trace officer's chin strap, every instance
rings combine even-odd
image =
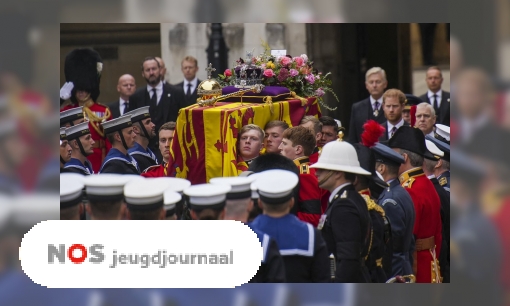
[[[122,130],[118,131],[117,131],[121,139],[123,145],[126,151],[127,150],[129,149],[125,141],[124,137],[122,133]]]
[[[91,154],[87,154],[85,151],[79,138],[76,138],[76,140],[80,149],[80,153],[81,152],[83,156],[87,156]]]
[[[328,174],[318,182],[318,184],[319,186],[326,182],[334,173],[335,172],[330,170]]]
[[[144,126],[143,122],[141,121],[140,120],[139,124],[145,136],[149,141],[150,139],[150,138],[148,133]]]

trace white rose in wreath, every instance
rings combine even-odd
[[[97,70],[98,74],[101,74],[103,67],[103,63],[99,62],[97,62]]]

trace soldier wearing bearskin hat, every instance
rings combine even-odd
[[[94,153],[87,157],[92,165],[94,172],[99,172],[102,162],[112,145],[106,140],[101,123],[113,118],[108,107],[96,102],[100,92],[99,87],[101,74],[103,65],[102,60],[98,53],[92,49],[85,48],[72,50],[66,57],[64,70],[66,79],[66,83],[61,89],[60,95],[62,100],[70,99],[70,103],[61,108],[62,111],[81,106],[83,107],[83,115],[89,122],[89,126],[90,132],[95,143],[93,149]]]

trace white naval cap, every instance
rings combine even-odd
[[[169,185],[169,190],[171,190],[182,194],[183,190],[191,186],[191,182],[188,180],[180,178],[170,177],[160,177],[156,178],[149,178],[149,180],[154,181],[164,181],[168,183]]]
[[[166,217],[172,216],[175,212],[176,205],[182,198],[181,194],[173,190],[169,189],[167,189],[164,193],[164,208],[166,213]]]
[[[60,173],[60,183],[67,181],[78,181],[78,182],[83,184],[83,183],[85,176],[81,174],[70,172],[66,172],[64,173]]]
[[[280,204],[285,202],[292,198],[294,189],[297,185],[299,180],[298,176],[293,172],[285,170],[274,169],[261,172],[256,176],[255,184],[261,201],[267,204]]]
[[[242,199],[251,198],[252,191],[251,190],[251,184],[256,178],[252,176],[242,177],[224,177],[212,178],[210,181],[211,184],[223,184],[231,186],[231,190],[227,194],[227,199],[233,200],[236,199]]]
[[[83,122],[65,129],[65,132],[67,140],[72,140],[80,137],[84,135],[90,134],[89,123],[87,122]]]
[[[101,124],[104,130],[104,135],[109,134],[116,131],[119,131],[125,128],[132,126],[131,116],[129,115],[123,115],[123,116],[104,122]]]
[[[67,123],[72,123],[72,121],[79,119],[84,117],[83,114],[82,106],[80,106],[75,108],[69,109],[65,111],[60,112],[60,124],[61,126],[66,124]]]
[[[124,199],[124,186],[129,182],[135,180],[146,180],[142,177],[137,175],[125,175],[107,173],[103,174],[94,174],[86,176],[83,181],[85,186],[88,199],[93,202],[118,201]]]
[[[450,127],[442,124],[436,124],[436,133],[447,140],[448,141],[450,141]]]
[[[131,117],[131,121],[134,123],[150,117],[149,106],[144,106],[128,112],[123,115],[130,115]]]
[[[189,197],[189,201],[190,207],[194,210],[200,210],[208,208],[217,209],[222,209],[225,205],[226,197],[227,193],[231,191],[231,186],[224,184],[199,184],[188,187],[184,190],[184,194]]]
[[[142,180],[130,180],[124,187],[124,195],[126,203],[129,209],[136,210],[154,210],[163,207],[164,192],[170,188],[170,183],[166,180],[144,179]]]
[[[82,181],[78,180],[61,180],[60,185],[60,208],[66,208],[71,207],[78,204],[82,202],[82,192],[84,185]]]
[[[60,130],[60,140],[62,144],[62,141],[67,139],[66,134],[66,129],[65,127],[61,127]]]
[[[425,139],[425,141],[426,147],[428,152],[425,152],[424,157],[428,159],[434,160],[438,160],[442,157],[444,156],[444,152],[439,149],[433,142],[427,139]]]

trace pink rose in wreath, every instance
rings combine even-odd
[[[263,73],[265,77],[269,78],[275,76],[275,75],[272,69],[268,69],[264,70],[264,73]]]

